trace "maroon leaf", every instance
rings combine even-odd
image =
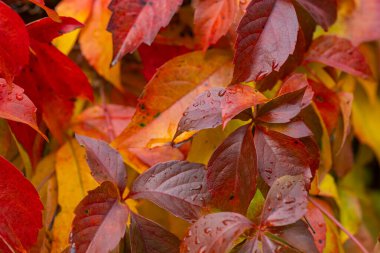
[[[234,117],[241,112],[250,107],[266,102],[267,100],[265,96],[251,87],[246,85],[242,85],[238,84],[238,85],[229,86],[228,88],[213,88],[199,95],[195,100],[193,104],[186,109],[179,123],[177,131],[175,136],[179,136],[183,132],[194,130],[198,130],[210,128],[214,128],[222,124],[224,126]]]
[[[131,253],[178,253],[180,245],[180,240],[174,235],[158,224],[139,215],[131,212],[130,239],[131,237]]]
[[[101,140],[99,140],[80,135],[76,135],[76,138],[81,145],[85,147],[87,156],[87,162],[91,170],[92,175],[99,184],[103,183],[104,181],[108,181],[112,182],[118,186],[121,196],[125,188],[127,179],[126,168],[124,164],[123,160],[120,154],[114,149],[109,146],[109,144]]]
[[[194,28],[196,37],[199,38],[202,49],[206,50],[209,45],[214,44],[223,36],[227,33],[233,22],[239,7],[238,1],[224,0],[197,0],[193,2],[194,10],[195,8],[194,21]]]
[[[195,223],[191,226],[187,234],[181,244],[181,253],[197,252],[201,253],[226,252],[231,248],[234,241],[236,239],[246,230],[253,226],[253,223],[245,217],[236,213],[223,212],[206,215],[202,217]]]
[[[256,127],[255,131],[254,140],[257,156],[258,169],[261,176],[268,185],[272,185],[277,179],[285,175],[290,175],[294,176],[302,174],[307,182],[312,178],[309,161],[309,154],[304,144],[300,141],[277,132],[267,130],[261,127]]]
[[[108,181],[106,181],[94,190],[88,192],[88,194],[79,204],[75,210],[75,217],[73,221],[70,241],[71,247],[76,253],[93,252],[108,252],[114,249],[118,244],[122,236],[124,236],[129,213],[129,209],[125,204],[121,203],[118,190],[114,184]]]
[[[112,63],[113,65],[126,54],[135,51],[141,43],[151,44],[157,34],[159,29],[168,25],[172,17],[182,2],[182,0],[118,0],[112,0],[109,7],[112,12],[112,16],[108,25],[108,30],[112,32],[113,38],[114,59]]]
[[[335,0],[297,0],[298,3],[312,16],[316,23],[317,23],[322,26],[325,30],[335,22],[337,17],[337,1]]]
[[[238,37],[235,45],[236,51],[235,57],[234,83],[246,81],[257,81],[274,71],[278,71],[285,62],[290,54],[292,54],[295,48],[299,26],[295,10],[291,2],[286,0],[253,0],[250,3],[238,27]]]
[[[296,120],[291,122],[282,124],[260,124],[269,128],[270,130],[275,131],[293,138],[301,138],[306,137],[314,135],[313,134],[309,128],[307,126],[302,120]]]
[[[205,166],[202,164],[186,162],[187,161],[169,161],[171,162],[159,163],[142,174],[136,179],[132,188],[131,195],[132,198],[137,199],[143,198],[151,201],[161,207],[169,211],[175,215],[186,220],[192,221],[197,219],[200,215],[202,210],[209,199],[209,194],[206,185],[206,173]]]
[[[365,78],[371,76],[371,71],[367,63],[365,58],[358,48],[352,45],[352,44],[349,40],[329,35],[331,36],[322,36],[316,39],[312,44],[308,52],[305,57],[305,63],[312,62],[318,62],[341,70],[353,75]]]
[[[291,224],[297,221],[304,216],[307,210],[307,192],[305,188],[305,183],[303,175],[294,176],[286,175],[276,180],[270,189],[267,195],[262,214],[261,221],[261,225],[272,226],[282,226]]]
[[[236,211],[245,214],[252,198],[254,196],[256,189],[257,170],[256,163],[256,157],[251,124],[247,124],[239,128],[228,137],[214,152],[209,161],[207,171],[207,186],[211,194],[211,204],[220,209],[226,211]]]
[[[1,36],[0,43],[0,77],[4,77],[9,85],[13,82],[14,76],[18,74],[23,66],[28,63],[29,59],[29,37],[23,21],[16,12],[14,12],[11,8],[1,1],[0,2],[0,32]]]
[[[9,252],[25,252],[30,249],[32,245],[36,242],[39,229],[42,227],[42,212],[43,206],[40,200],[37,192],[31,183],[10,163],[1,156],[0,157],[0,210],[0,252],[8,253]]]

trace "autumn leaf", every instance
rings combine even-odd
[[[61,22],[61,20],[57,13],[53,10],[46,6],[44,0],[28,0],[31,2],[35,4],[44,10],[45,10],[46,14],[52,19],[56,22]]]
[[[230,0],[197,0],[193,2],[194,10],[195,8],[194,24],[195,36],[198,38],[201,46],[204,51],[208,48],[208,46],[216,43],[222,36],[226,35],[234,20],[238,10],[238,1]]]
[[[256,155],[251,125],[249,124],[239,128],[228,137],[215,151],[211,157],[207,166],[207,186],[211,195],[210,203],[214,206],[224,211],[234,211],[245,214],[252,198],[256,190],[257,173]]]
[[[237,213],[222,212],[220,213],[215,213],[204,216],[191,226],[181,244],[181,253],[194,252],[201,252],[205,253],[218,252],[228,252],[228,250],[232,248],[233,241],[239,237],[242,233],[253,225],[247,218]]]
[[[0,155],[0,171],[1,175],[0,180],[0,203],[1,207],[0,212],[0,251],[5,253],[12,252],[27,252],[36,241],[38,232],[42,225],[42,213],[43,206],[40,200],[37,192],[31,183],[22,175],[20,171]]]
[[[235,46],[236,51],[234,61],[235,65],[233,83],[248,81],[259,81],[274,71],[278,71],[295,49],[297,38],[297,34],[299,26],[295,9],[290,1],[280,0],[252,0],[248,6],[246,12],[241,21],[237,30],[238,36]]]
[[[144,43],[150,45],[159,31],[159,29],[168,25],[171,18],[181,4],[183,0],[161,0],[157,1],[149,0],[145,1],[133,0],[112,0],[109,7],[112,12],[112,15],[107,29],[112,32],[114,55],[112,65],[115,65],[125,54],[130,53],[136,50],[140,44]]]
[[[312,16],[316,23],[317,23],[322,26],[325,30],[334,23],[337,17],[337,1],[335,0],[297,0],[298,3]]]
[[[0,33],[2,34],[2,38],[0,41],[0,77],[4,77],[9,85],[12,84],[15,75],[19,74],[21,68],[29,62],[29,37],[27,31],[23,22],[21,18],[11,8],[1,1],[0,4],[0,13],[1,17],[0,24]]]
[[[75,210],[75,219],[73,220],[73,224],[70,241],[72,250],[79,253],[92,252],[108,252],[115,248],[125,233],[129,210],[125,204],[120,202],[120,196],[117,187],[112,183],[108,181],[104,181],[101,185],[94,190],[89,191],[87,196],[79,203]]]
[[[162,227],[158,224],[139,215],[131,212],[130,239],[131,237],[131,253],[148,253],[152,252],[159,253],[179,253],[180,240],[174,235]]]

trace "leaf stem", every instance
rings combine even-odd
[[[331,214],[323,207],[316,201],[309,197],[308,196],[309,201],[322,212],[334,223],[345,233],[346,233],[349,238],[360,248],[363,253],[369,253],[366,249],[359,241],[356,237],[355,237]]]

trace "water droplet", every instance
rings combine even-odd
[[[206,94],[208,98],[209,96],[210,98],[211,94],[210,89],[209,91],[208,89]]]
[[[16,99],[20,101],[24,99],[22,98],[24,98],[22,93],[18,93],[17,95],[16,93]]]
[[[199,106],[199,102],[197,101],[193,103],[193,107],[198,107]]]
[[[185,237],[187,237],[187,238],[192,236],[192,232],[193,231],[189,230],[186,235]]]
[[[198,253],[206,253],[207,246],[206,248],[206,246],[202,246],[198,251]]]
[[[284,203],[286,204],[290,204],[295,202],[297,200],[293,197],[289,197],[285,199]]]
[[[200,244],[200,241],[198,237],[195,237],[195,244]]]
[[[191,119],[187,118],[186,118],[184,122],[184,125],[188,125],[191,121]]]
[[[183,115],[184,117],[188,115],[188,112],[184,111],[186,112],[183,112]]]
[[[287,188],[289,188],[293,185],[292,184],[289,180],[288,182],[285,183],[287,184],[285,184]]]
[[[268,211],[272,211],[273,208],[269,206],[267,209]]]
[[[272,174],[272,168],[266,168],[264,171],[270,174]]]
[[[210,234],[212,231],[212,229],[210,228],[205,228],[204,231],[205,234]]]
[[[219,96],[221,97],[225,95],[226,91],[225,88],[224,90],[220,90],[218,93]]]
[[[319,227],[323,227],[324,224],[321,222],[319,222],[318,225]]]
[[[281,200],[282,199],[282,195],[279,191],[276,195],[277,200]]]
[[[231,220],[223,220],[222,223],[227,226],[229,224],[234,222]]]
[[[192,190],[193,190],[197,191],[202,189],[202,185],[201,184],[191,189]]]

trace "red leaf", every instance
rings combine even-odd
[[[325,30],[335,22],[337,17],[337,1],[335,0],[297,0],[298,3],[312,16],[316,23],[317,23],[322,26]]]
[[[257,171],[255,155],[255,149],[253,139],[251,123],[239,128],[229,136],[215,151],[209,161],[207,168],[207,186],[211,194],[211,203],[216,207],[224,211],[236,211],[240,213],[245,214],[252,198],[254,196],[256,189]]]
[[[227,33],[233,22],[235,17],[238,10],[238,1],[224,0],[197,0],[193,2],[194,10],[195,8],[194,24],[194,28],[196,37],[200,40],[201,47],[205,51],[209,45],[214,44],[223,36]]]
[[[113,66],[118,61],[126,54],[134,51],[143,43],[150,45],[152,43],[160,28],[164,27],[168,25],[172,17],[182,3],[182,0],[112,0],[109,7],[112,12],[112,15],[107,29],[112,32],[113,38],[114,58],[112,64]]]
[[[194,130],[198,130],[218,127],[221,123],[224,126],[234,117],[241,112],[250,107],[263,103],[267,100],[265,96],[251,87],[246,85],[242,85],[238,84],[238,85],[229,86],[228,88],[213,88],[203,93],[196,98],[193,104],[186,109],[179,123],[175,137],[178,136],[184,132]]]
[[[202,217],[195,223],[191,226],[187,234],[181,244],[181,253],[196,252],[202,253],[223,252],[227,252],[231,248],[234,241],[236,239],[246,230],[253,226],[252,222],[240,214],[227,212],[221,212],[207,215]]]
[[[174,235],[162,227],[158,224],[139,215],[131,212],[130,239],[131,237],[131,253],[178,253],[180,245],[180,240]]]
[[[263,179],[268,185],[272,185],[277,179],[285,175],[290,175],[294,176],[302,174],[307,182],[313,177],[310,169],[309,158],[310,156],[304,144],[300,141],[277,132],[272,131],[268,131],[260,127],[256,127],[255,131],[254,140],[257,156],[258,169]]]
[[[312,237],[313,235],[314,242],[318,250],[318,252],[322,253],[324,248],[325,248],[326,242],[326,235],[327,229],[325,220],[323,215],[319,209],[310,204],[309,203],[307,210],[306,216],[308,223],[310,223],[311,227],[313,228],[314,232],[309,227],[309,231],[312,232]]]
[[[262,214],[261,221],[262,225],[271,226],[282,226],[291,224],[299,220],[306,214],[307,208],[307,192],[305,188],[305,183],[303,175],[293,176],[287,175],[278,179],[274,182],[267,195]]]
[[[1,156],[0,157],[0,226],[0,252],[8,253],[9,252],[25,252],[36,242],[39,229],[42,227],[42,211],[43,207],[37,192],[31,183],[10,163]]]
[[[291,122],[282,124],[260,124],[269,128],[270,130],[275,131],[293,138],[301,138],[306,137],[314,135],[313,134],[309,128],[307,126],[302,120],[296,120]]]
[[[106,181],[94,190],[88,192],[88,194],[79,204],[75,210],[75,217],[73,221],[70,243],[71,243],[71,247],[76,253],[93,252],[109,252],[115,248],[125,233],[129,210],[125,204],[121,203],[118,190],[114,184],[108,181]]]
[[[365,78],[371,76],[371,71],[367,63],[365,58],[358,48],[352,45],[350,41],[346,39],[333,36],[322,36],[314,40],[308,52],[305,57],[305,62],[318,62],[341,70],[353,75]]]
[[[286,0],[253,0],[249,5],[246,12],[241,21],[238,28],[238,37],[235,45],[236,51],[235,56],[234,83],[246,81],[257,81],[274,71],[278,71],[295,49],[299,26],[295,10],[291,2]]]
[[[61,22],[55,22],[49,18],[43,18],[28,24],[27,29],[29,34],[32,39],[45,43],[49,43],[55,38],[60,36],[63,34],[70,32],[83,26],[83,24],[72,18],[68,17],[61,17]]]
[[[121,156],[117,151],[110,147],[108,143],[104,142],[104,141],[91,138],[84,136],[76,135],[76,138],[81,145],[85,147],[87,156],[87,162],[91,170],[92,175],[98,183],[102,183],[106,181],[110,181],[117,185],[121,194],[122,194],[126,186],[127,177],[126,170],[123,160]]]
[[[350,120],[352,109],[353,98],[353,94],[348,92],[341,92],[337,94],[339,98],[340,102],[340,110],[343,120],[343,134],[341,144],[339,148],[338,149],[337,154],[341,151],[345,143],[347,137],[349,133],[351,125],[350,124]]]
[[[209,194],[206,185],[206,172],[204,164],[192,163],[184,161],[169,161],[171,162],[159,163],[142,174],[136,179],[132,188],[131,195],[132,198],[137,199],[143,198],[149,200],[172,213],[176,216],[191,221],[196,220],[200,215],[209,198]]]
[[[14,121],[20,122],[28,125],[39,133],[46,139],[45,135],[40,131],[37,125],[36,117],[36,113],[37,109],[31,100],[24,94],[24,90],[18,86],[12,83],[12,87],[7,85],[6,81],[0,77],[0,118],[4,118],[9,120]]]
[[[29,60],[29,37],[23,21],[11,8],[1,1],[0,2],[0,32],[1,36],[0,43],[0,77],[4,77],[9,85],[13,82],[14,76],[18,74],[23,66],[27,64]]]

